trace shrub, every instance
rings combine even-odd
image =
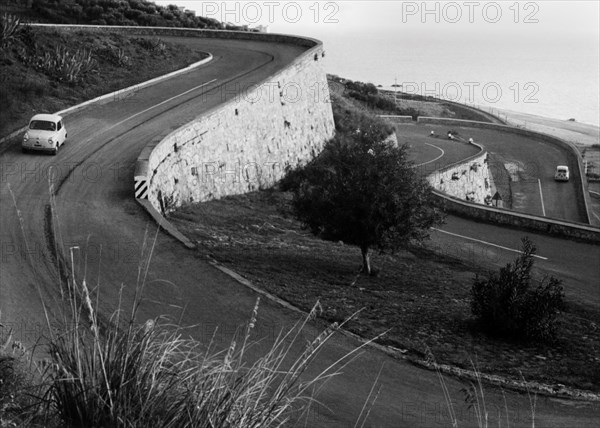
[[[139,37],[134,40],[143,48],[153,53],[164,53],[166,49],[166,44],[159,38],[153,38],[151,39]]]
[[[33,416],[29,410],[37,404],[35,396],[39,389],[34,383],[31,371],[31,355],[20,342],[13,339],[13,330],[0,324],[0,427],[32,426]]]
[[[3,48],[4,46],[8,46],[11,41],[15,36],[19,28],[20,20],[17,16],[5,13],[0,16],[0,48]]]
[[[35,44],[33,49],[26,49],[22,47],[17,50],[17,58],[25,65],[43,73],[59,81],[63,81],[72,84],[79,83],[88,75],[97,71],[98,63],[92,56],[91,50],[81,49],[72,52],[63,46],[57,46],[51,51],[46,50],[41,54],[37,52],[42,49]]]
[[[500,269],[497,273],[491,272],[487,279],[476,276],[471,291],[471,309],[483,329],[491,333],[504,336],[510,335],[540,340],[549,340],[555,336],[555,328],[557,315],[564,306],[564,297],[561,281],[553,277],[547,278],[539,282],[537,288],[532,288],[531,270],[533,266],[536,249],[535,244],[526,237],[522,241],[522,253],[511,263]]]
[[[98,55],[113,65],[120,67],[129,67],[132,63],[131,59],[122,48],[117,47],[113,46],[106,46],[98,50]]]
[[[348,96],[362,102],[368,107],[372,109],[387,111],[394,114],[405,115],[410,115],[416,121],[421,112],[411,107],[401,107],[396,104],[395,100],[378,93],[372,93],[360,92],[353,90],[349,90]]]
[[[36,46],[36,34],[31,25],[26,23],[21,25],[21,30],[18,34],[19,39],[28,49],[35,50]]]

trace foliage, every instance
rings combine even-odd
[[[25,64],[57,80],[72,84],[82,81],[85,76],[97,71],[98,64],[97,60],[93,58],[91,50],[80,48],[73,52],[69,50],[64,46],[57,46],[51,51],[45,51],[40,54],[36,49],[32,51],[22,47],[18,52],[19,59]]]
[[[417,110],[411,107],[402,107],[397,104],[394,98],[380,92],[374,84],[344,79],[337,76],[332,76],[332,80],[343,85],[343,89],[349,97],[361,102],[365,106],[370,109],[384,111],[392,114],[405,115],[410,115],[415,121],[421,113]]]
[[[4,47],[9,45],[10,41],[14,38],[19,29],[20,23],[20,19],[16,16],[11,14],[3,13],[0,17],[0,48],[4,49]]]
[[[13,339],[13,331],[0,323],[0,427],[28,426],[32,419],[29,415],[23,416],[36,401],[33,397],[39,390],[35,383],[31,374],[31,355],[25,348],[22,343]]]
[[[421,113],[416,109],[409,107],[399,107],[394,100],[384,95],[379,94],[363,93],[354,91],[350,91],[347,95],[362,102],[369,108],[387,111],[394,114],[411,116],[413,120],[416,120]]]
[[[110,46],[106,46],[99,50],[97,54],[105,59],[113,65],[120,67],[129,67],[132,63],[131,59],[121,47]]]
[[[159,38],[152,38],[152,39],[140,37],[134,39],[141,47],[153,53],[162,53],[166,50],[166,46],[164,42]]]
[[[222,24],[215,19],[203,17],[197,17],[190,11],[182,10],[172,5],[165,7],[157,5],[150,1],[141,0],[36,0],[35,1],[21,2],[20,15],[32,21],[46,22],[66,24],[122,25],[143,26],[158,26],[173,27],[219,29],[223,28]]]
[[[534,339],[545,340],[554,338],[556,320],[560,310],[564,309],[564,297],[561,281],[553,277],[545,278],[533,289],[531,272],[534,262],[534,257],[536,250],[535,244],[526,237],[522,241],[522,253],[511,263],[500,269],[497,273],[491,272],[487,279],[476,276],[471,291],[471,309],[482,327],[488,332],[500,335],[511,335],[522,336]]]
[[[358,93],[366,95],[374,95],[378,93],[378,89],[374,84],[370,83],[363,83],[365,82],[346,80],[345,85],[346,89]]]
[[[363,256],[363,272],[371,274],[369,251],[373,247],[381,251],[394,251],[412,241],[420,241],[428,236],[428,228],[442,221],[441,214],[433,208],[429,184],[415,172],[407,158],[407,146],[398,147],[396,142],[389,138],[389,127],[377,118],[354,112],[344,112],[336,111],[336,126],[338,131],[335,137],[327,143],[321,154],[306,166],[291,174],[291,178],[284,181],[285,186],[294,192],[293,209],[296,216],[312,233],[326,240],[341,241],[360,248]]]

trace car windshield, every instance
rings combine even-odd
[[[55,131],[56,129],[56,123],[49,121],[35,120],[30,122],[30,129],[35,130]]]

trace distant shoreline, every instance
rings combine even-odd
[[[455,101],[456,103],[491,114],[505,121],[510,125],[522,127],[535,131],[548,134],[568,141],[580,146],[590,146],[596,144],[600,144],[600,127],[596,125],[563,119],[557,119],[529,113],[520,112],[512,110],[480,105],[466,104],[461,102]],[[394,94],[394,88],[390,89],[386,88],[377,88],[381,91],[390,94]],[[444,102],[445,100],[439,98],[438,102]],[[399,95],[403,91],[398,91]],[[489,110],[492,109],[493,113]]]
[[[513,111],[511,110],[497,109],[498,113],[511,125],[515,125],[524,126],[529,129],[555,136],[579,145],[590,146],[594,144],[600,144],[600,127],[594,125],[572,121],[549,118],[532,114]]]

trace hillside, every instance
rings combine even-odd
[[[159,6],[149,1],[141,0],[4,0],[2,7],[2,12],[15,14],[25,21],[30,22],[70,24],[115,25],[150,26],[220,29],[226,28],[223,24],[211,18],[197,17],[193,11],[183,10],[171,4],[167,7]],[[226,27],[229,29],[239,29],[236,27]]]
[[[0,52],[0,97],[3,101],[0,105],[0,136],[4,136],[24,126],[32,115],[38,113],[55,112],[101,95],[133,85],[184,67],[206,57],[206,53],[179,43],[170,42],[157,38],[126,36],[113,33],[93,34],[85,31],[67,32],[54,29],[21,26],[10,39],[6,41]]]

